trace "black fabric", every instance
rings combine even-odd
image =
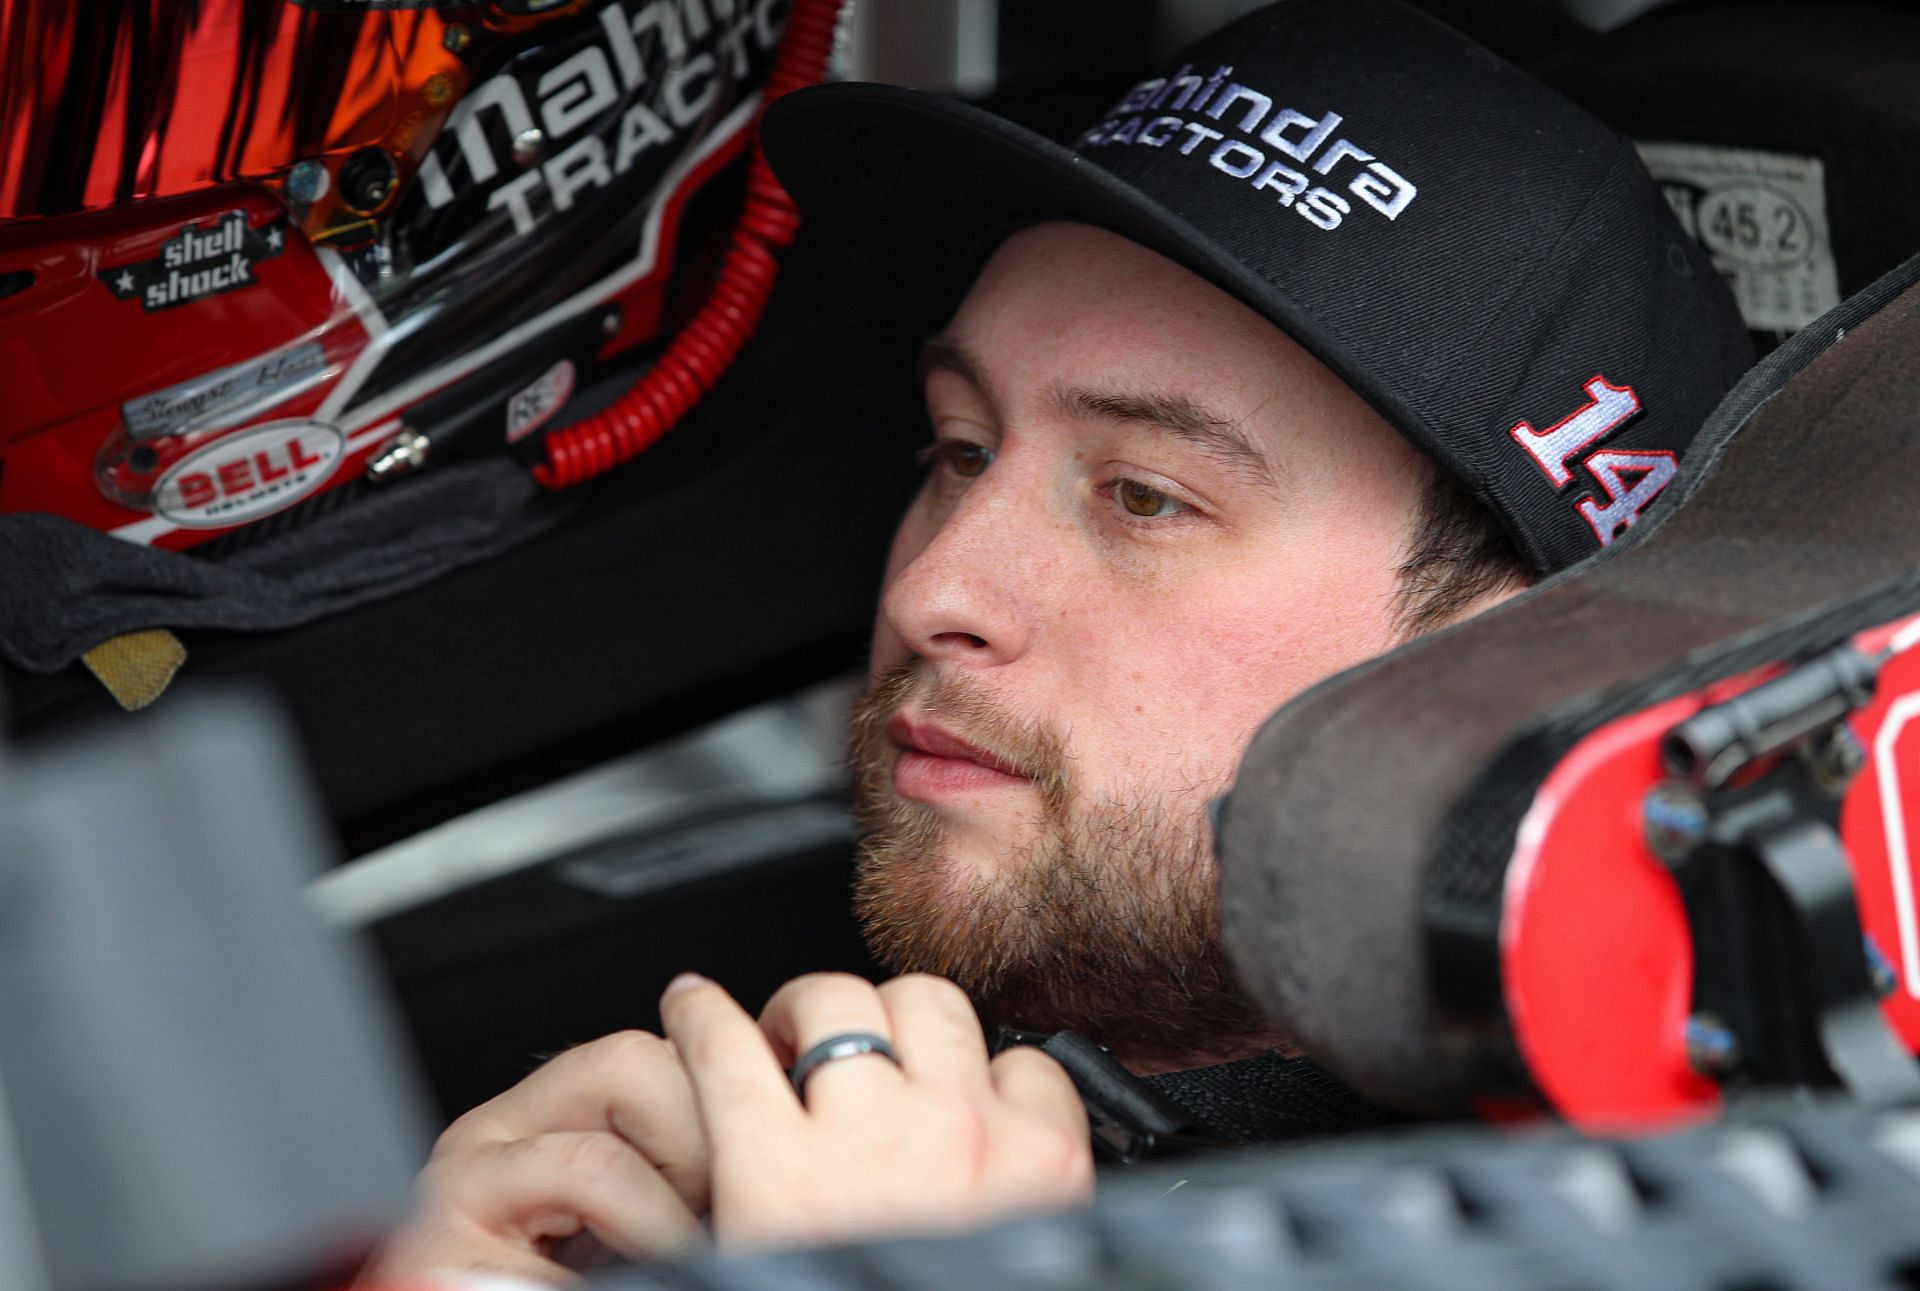
[[[60,517],[35,513],[0,515],[0,659],[41,674],[63,668],[102,640],[145,627],[263,631],[293,627],[418,586],[456,568],[492,557],[543,532],[578,510],[582,498],[544,493],[513,460],[449,464],[416,480],[365,490],[352,507],[337,509],[218,561],[125,542]]]
[[[770,108],[762,130],[770,159],[809,218],[873,247],[890,269],[926,280],[969,268],[956,252],[1038,219],[1071,218],[1105,226],[1173,259],[1239,296],[1316,354],[1495,511],[1536,569],[1559,569],[1588,554],[1635,520],[1658,484],[1628,508],[1598,516],[1609,497],[1600,474],[1538,466],[1521,439],[1574,416],[1594,394],[1596,377],[1620,391],[1588,448],[1603,441],[1636,479],[1657,478],[1752,357],[1730,295],[1641,168],[1630,144],[1574,105],[1427,16],[1391,0],[1282,0],[1201,40],[1128,95],[1069,151],[974,108],[888,86],[830,86],[793,94]]]
[[[1852,620],[1897,601],[1920,556],[1910,488],[1920,471],[1920,371],[1909,360],[1920,344],[1920,257],[1781,348],[1735,391],[1702,434],[1667,517],[1591,563],[1469,621],[1329,680],[1281,709],[1252,741],[1219,832],[1222,912],[1226,943],[1248,988],[1315,1057],[1372,1097],[1396,1104],[1448,1110],[1509,1076],[1507,1041],[1497,1018],[1462,1025],[1435,1007],[1434,965],[1427,955],[1436,892],[1484,910],[1497,893],[1516,830],[1545,766],[1537,755],[1520,767],[1505,752],[1531,732],[1588,729],[1607,699],[1632,700],[1738,671],[1761,641],[1766,658],[1835,639]],[[1452,815],[1470,792],[1479,806],[1470,817]],[[1553,725],[1578,711],[1579,724]]]
[[[1371,1102],[1310,1059],[1270,1052],[1227,1063],[1145,1077],[1145,1082],[1190,1112],[1212,1138],[1248,1145],[1345,1132],[1406,1121],[1405,1114]]]

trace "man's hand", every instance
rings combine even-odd
[[[707,1211],[709,1190],[707,1154],[687,1074],[669,1042],[645,1033],[625,1031],[560,1054],[521,1083],[456,1120],[441,1136],[419,1180],[419,1210],[383,1250],[365,1281],[398,1284],[446,1271],[502,1273],[553,1283],[573,1280],[568,1269],[553,1257],[555,1245],[586,1232],[628,1259],[669,1258],[705,1241],[697,1216]]]
[[[664,1026],[687,1068],[710,1153],[714,1235],[726,1247],[762,1247],[853,1239],[885,1231],[953,1229],[1007,1214],[1081,1204],[1091,1195],[1093,1172],[1085,1110],[1064,1070],[1037,1049],[1015,1049],[990,1060],[978,1021],[963,992],[942,978],[909,975],[876,987],[852,975],[816,974],[791,981],[770,1000],[758,1024],[716,984],[688,974],[674,981],[661,1001]],[[808,1077],[803,1103],[784,1070],[820,1040],[851,1032],[868,1032],[888,1039],[900,1061],[873,1054],[830,1061]]]
[[[690,974],[674,981],[661,1002],[669,1041],[637,1031],[614,1035],[562,1054],[509,1091],[463,1116],[443,1133],[420,1179],[420,1209],[369,1270],[368,1283],[400,1283],[447,1271],[504,1273],[550,1283],[571,1279],[555,1245],[585,1233],[632,1260],[673,1257],[705,1240],[698,1217],[711,1211],[715,1235],[725,1246],[760,1247],[851,1239],[889,1231],[962,1228],[1006,1213],[1081,1204],[1092,1192],[1092,1163],[1084,1109],[1063,1069],[1036,1049],[1016,1049],[989,1061],[979,1024],[963,993],[941,978],[906,976],[878,988],[852,975],[820,974],[796,979],[775,994],[757,1025],[719,986]],[[809,1077],[803,1103],[784,1070],[820,1039],[849,1032],[870,1032],[890,1041],[900,1064],[874,1054],[826,1063]]]

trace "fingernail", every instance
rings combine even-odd
[[[693,972],[684,972],[673,979],[666,987],[661,998],[664,1001],[684,992],[698,987],[712,984],[710,979]]]

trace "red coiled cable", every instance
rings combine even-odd
[[[570,487],[632,459],[674,426],[729,368],[759,322],[779,271],[775,250],[790,244],[800,221],[796,208],[766,161],[756,134],[743,205],[714,283],[700,309],[663,352],[655,365],[615,402],[597,414],[544,438],[547,460],[533,470],[534,479],[547,488]],[[825,75],[842,0],[794,0],[780,48],[763,89],[762,107],[794,89],[818,82]]]

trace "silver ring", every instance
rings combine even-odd
[[[796,1092],[804,1099],[806,1081],[820,1067],[835,1061],[868,1054],[875,1054],[885,1058],[897,1067],[901,1065],[896,1053],[885,1038],[874,1033],[854,1032],[832,1036],[812,1046],[797,1061],[789,1072],[789,1077]]]

